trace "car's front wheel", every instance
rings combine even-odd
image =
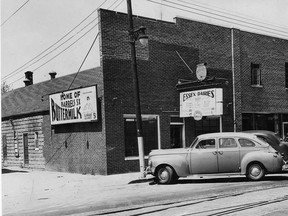
[[[261,180],[265,175],[265,170],[262,165],[257,163],[253,163],[248,166],[247,173],[246,175],[248,179],[255,181]]]
[[[173,180],[174,171],[173,171],[171,167],[167,166],[164,166],[160,167],[157,171],[156,178],[158,183],[161,184],[168,184],[172,182]]]

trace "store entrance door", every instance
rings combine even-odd
[[[170,145],[171,143],[170,147],[173,148],[181,148],[185,147],[185,138],[184,123],[184,119],[177,116],[171,116],[170,127]]]

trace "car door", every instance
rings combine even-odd
[[[215,139],[201,139],[203,140],[199,140],[195,147],[190,150],[190,170],[191,174],[203,174],[216,173],[218,172],[217,155],[217,151]]]
[[[238,139],[238,141],[241,147],[240,150],[240,159],[241,161],[243,157],[248,153],[254,151],[258,151],[259,149],[259,147],[252,141],[248,139],[243,138],[239,138],[241,139]]]
[[[238,145],[235,139],[230,137],[228,138],[219,138],[218,153],[218,165],[219,173],[229,173],[240,172],[240,150]]]

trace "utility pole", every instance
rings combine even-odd
[[[144,178],[145,176],[145,172],[144,174],[145,169],[144,148],[144,144],[142,132],[142,120],[141,113],[140,100],[139,87],[138,78],[137,67],[136,56],[135,43],[137,39],[136,33],[134,30],[133,24],[132,11],[131,0],[127,0],[128,21],[129,27],[129,36],[131,48],[131,69],[133,73],[134,87],[134,98],[135,102],[136,118],[137,134],[138,148],[139,156],[140,174],[140,178]]]

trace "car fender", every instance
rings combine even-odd
[[[241,174],[246,174],[246,171],[248,166],[251,162],[260,163],[262,164],[267,172],[275,172],[274,161],[273,153],[268,152],[256,151],[252,151],[254,152],[249,152],[242,158],[241,163]]]
[[[184,177],[189,175],[189,165],[187,159],[187,154],[183,154],[179,155],[172,154],[170,155],[165,155],[165,157],[162,156],[164,155],[156,155],[151,158],[152,162],[153,160],[152,169],[152,173],[155,174],[156,169],[163,165],[168,165],[172,167],[172,168],[176,173],[179,177]]]

